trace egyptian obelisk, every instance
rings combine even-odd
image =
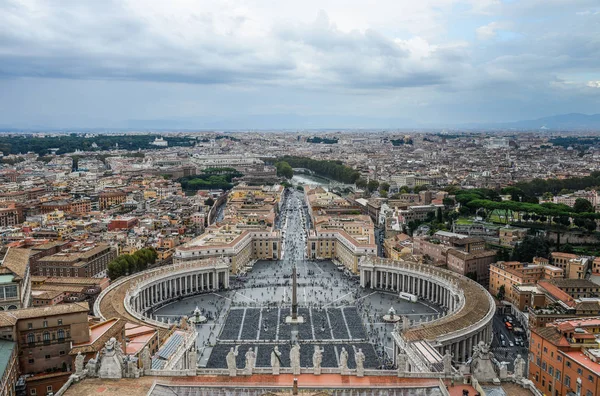
[[[298,315],[297,291],[297,274],[296,267],[295,263],[293,267],[292,278],[292,307],[291,316],[286,316],[286,323],[290,323],[295,324],[300,323],[304,323],[303,317]]]

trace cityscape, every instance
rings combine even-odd
[[[294,3],[117,0],[113,2],[56,2],[10,0],[0,4],[0,214],[0,396],[251,396],[255,395],[376,396],[600,396],[600,134],[599,5],[586,0],[552,1],[437,0],[339,4],[333,1]]]

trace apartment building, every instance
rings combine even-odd
[[[76,243],[54,254],[43,257],[36,260],[36,274],[39,275],[57,277],[87,277],[104,276],[109,262],[116,258],[116,252],[110,245],[102,243]]]
[[[229,262],[231,273],[238,273],[255,260],[261,259],[268,260],[277,260],[281,258],[281,236],[279,231],[257,230],[250,228],[244,228],[233,225],[226,224],[208,227],[203,234],[184,244],[177,247],[173,256],[175,263],[180,262],[215,257],[223,257]]]
[[[27,395],[45,395],[51,392],[56,392],[66,381],[72,370],[72,361],[69,355],[72,343],[86,342],[89,338],[88,325],[88,317],[89,307],[87,303],[76,303],[42,307],[33,307],[7,312],[0,312],[0,338],[16,341],[18,348],[18,357],[19,371],[21,375],[27,375]]]
[[[470,276],[483,285],[487,285],[489,281],[489,266],[496,261],[496,251],[492,250],[484,250],[472,252],[461,251],[454,249],[448,250],[447,264],[449,269],[465,276]]]
[[[564,277],[564,270],[560,268],[549,265],[534,264],[517,262],[508,262],[500,261],[490,265],[489,270],[489,292],[496,297],[504,289],[504,300],[511,302],[521,310],[523,310],[535,301],[532,297],[523,296],[523,294],[529,295],[537,290],[529,288],[518,288],[515,286],[528,285],[536,285],[539,280],[546,279],[555,279]],[[543,300],[537,300],[539,306],[540,301],[543,303]]]
[[[537,389],[548,395],[570,395],[593,396],[600,394],[600,350],[597,343],[597,335],[600,331],[600,317],[568,319],[549,323],[544,327],[534,328],[531,332],[530,346],[529,379],[534,382]]]
[[[22,308],[28,308],[31,304],[31,279],[30,260],[31,250],[21,248],[9,247],[4,253],[3,257],[0,256],[0,310],[12,310]]]
[[[126,201],[127,195],[125,192],[119,191],[108,191],[99,193],[98,198],[99,210],[107,209],[114,205],[118,205],[123,203]]]

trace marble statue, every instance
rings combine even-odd
[[[398,353],[397,358],[397,364],[398,376],[400,376],[404,373],[409,372],[408,365],[408,356],[402,351]]]
[[[518,354],[514,362],[514,374],[515,380],[520,381],[523,377],[524,375],[526,362],[525,361],[520,354]]]
[[[364,366],[365,356],[360,347],[358,351],[355,355],[356,366],[357,374],[358,377],[363,377],[364,375]]]
[[[410,321],[408,317],[407,316],[403,316],[402,319],[402,330],[406,331],[407,330],[410,328]]]
[[[492,352],[490,351],[490,347],[481,340],[474,350],[474,353],[471,359],[471,370],[472,376],[481,382],[491,382],[497,379],[497,363]]]
[[[227,355],[226,358],[227,367],[229,371],[229,376],[234,377],[237,375],[236,357],[238,356],[238,346],[236,346],[235,349],[231,346],[230,350]]]
[[[82,352],[78,352],[76,357],[75,360],[75,374],[81,377],[84,373],[84,356],[80,353]]]
[[[119,379],[123,377],[124,365],[123,367],[124,358],[124,354],[118,341],[113,337],[106,342],[104,347],[101,351],[101,357],[102,355],[98,376],[103,379]]]
[[[196,369],[197,367],[197,362],[198,358],[197,355],[197,351],[195,347],[188,352],[188,368],[191,369]]]
[[[445,374],[447,375],[452,373],[452,357],[453,357],[449,350],[446,350],[444,355],[442,359],[443,363],[443,367],[444,373]]]
[[[140,375],[138,367],[138,359],[130,355],[127,355],[125,359],[126,365],[126,371],[124,377],[127,378],[139,378]]]
[[[300,347],[298,343],[297,343],[291,348],[290,353],[290,364],[294,375],[299,375],[300,373]]]
[[[342,375],[347,375],[349,374],[348,365],[348,353],[344,347],[342,347],[339,360],[341,372]]]
[[[151,368],[152,365],[151,361],[150,350],[148,345],[146,345],[143,349],[141,353],[141,356],[142,370],[144,374],[149,375]]]
[[[320,375],[321,373],[322,355],[325,349],[321,349],[320,346],[316,345],[314,347],[313,360],[314,375]]]
[[[281,353],[278,349],[278,346],[275,346],[271,353],[271,360],[272,374],[275,375],[279,375],[280,371],[281,361]]]
[[[90,358],[86,364],[86,368],[87,376],[92,378],[97,377],[97,360],[94,358]]]
[[[245,373],[248,375],[252,375],[255,364],[256,357],[256,353],[254,351],[252,347],[250,347],[246,353],[245,356]]]

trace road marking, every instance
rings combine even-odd
[[[240,295],[240,296],[245,298],[253,302],[259,303],[258,302],[258,301],[244,295],[236,291],[234,295],[234,296],[236,295]]]
[[[337,299],[330,302],[324,305],[323,306],[323,307],[327,307],[328,305],[333,304],[333,303],[346,297],[347,296],[352,294],[352,292],[350,292],[342,296]]]
[[[210,293],[212,294],[225,299],[231,301],[232,301],[232,299],[218,294],[216,293]]]

